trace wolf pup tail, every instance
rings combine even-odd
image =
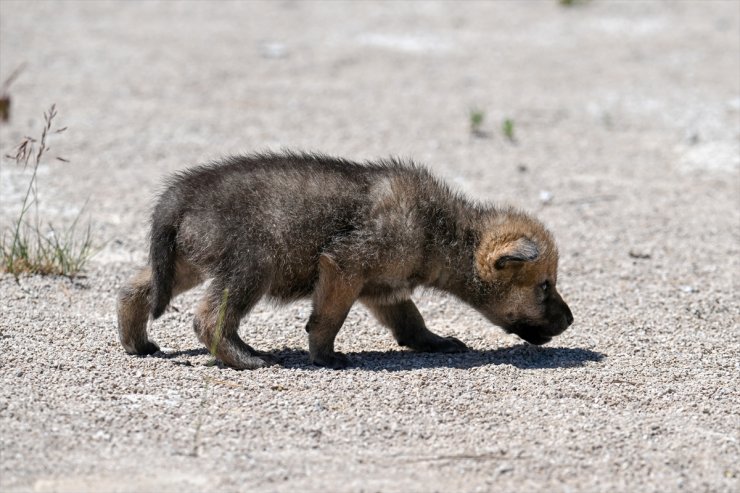
[[[175,278],[176,240],[177,230],[176,226],[170,223],[160,223],[155,219],[151,229],[150,262],[152,271],[151,292],[151,314],[154,319],[160,318],[171,300]]]

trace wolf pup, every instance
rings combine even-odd
[[[160,318],[173,297],[209,279],[213,279],[196,313],[193,327],[198,337],[225,364],[237,369],[256,369],[272,363],[273,358],[248,346],[238,335],[239,322],[263,296],[285,302],[311,296],[314,308],[307,323],[310,359],[316,365],[339,369],[348,365],[348,358],[334,349],[334,340],[354,302],[360,300],[392,333],[399,345],[423,352],[457,352],[466,350],[465,344],[453,337],[442,337],[429,330],[410,296],[417,285],[447,291],[470,305],[495,324],[533,344],[545,344],[573,323],[571,311],[556,290],[558,255],[553,238],[540,222],[519,211],[474,204],[451,190],[422,167],[392,159],[362,164],[318,154],[270,153],[234,157],[181,172],[171,177],[153,212],[148,265],[121,289],[118,300],[118,329],[121,343],[128,353],[144,355],[160,350],[148,337],[146,328],[149,316]]]

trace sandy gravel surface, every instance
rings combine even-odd
[[[71,219],[89,197],[89,213],[102,248],[83,279],[0,277],[0,490],[5,492],[244,491],[740,491],[740,345],[738,287],[740,264],[740,3],[733,1],[601,2],[565,9],[556,2],[422,3],[196,3],[16,2],[0,1],[0,80],[22,62],[29,64],[12,89],[14,116],[0,131],[2,154],[24,135],[37,132],[42,111],[55,101],[68,132],[55,141],[53,151],[72,160],[41,169],[41,213],[59,223]],[[125,355],[115,336],[115,291],[145,257],[146,216],[163,175],[221,154],[282,147],[319,150],[355,159],[394,155],[413,157],[472,197],[516,204],[541,216],[557,237],[561,252],[559,289],[572,308],[577,323],[546,347],[534,348],[492,326],[471,309],[444,295],[420,292],[414,297],[432,329],[465,340],[473,351],[458,355],[428,355],[403,352],[361,306],[353,309],[336,345],[351,356],[355,367],[341,372],[307,366],[305,325],[310,305],[258,306],[240,332],[251,345],[280,355],[284,366],[249,372],[206,366],[209,358],[191,331],[192,311],[201,291],[185,294],[150,330],[164,351],[146,359]],[[18,209],[26,177],[5,158],[0,167],[0,221],[5,228]],[[484,137],[470,136],[469,109],[485,110]],[[514,120],[516,143],[508,142],[500,129],[505,117]]]

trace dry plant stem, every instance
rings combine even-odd
[[[24,62],[15,69],[5,80],[0,88],[0,96],[7,96],[8,91],[13,82],[14,82],[23,71],[26,67],[26,63]]]
[[[198,452],[200,437],[200,432],[202,425],[203,417],[207,404],[210,384],[210,380],[208,377],[204,377],[204,382],[203,391],[199,407],[198,414],[195,426],[195,431],[193,439],[193,446],[190,455],[194,457],[198,457]]]
[[[5,81],[4,81],[0,87],[0,122],[6,122],[10,119],[11,107],[11,98],[8,92],[10,87],[15,80],[21,73],[25,67],[25,62],[15,69]]]

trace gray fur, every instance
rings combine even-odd
[[[124,346],[132,353],[151,352],[157,347],[146,338],[146,328],[141,326],[141,307],[146,305],[154,319],[161,315],[174,295],[210,278],[214,279],[196,318],[195,329],[206,346],[219,345],[218,355],[225,363],[238,368],[261,367],[265,357],[248,346],[237,336],[238,321],[264,296],[284,302],[310,296],[314,297],[314,312],[307,326],[313,362],[333,367],[345,366],[347,360],[333,350],[333,340],[354,300],[365,302],[382,323],[389,326],[400,343],[419,350],[456,351],[466,348],[459,340],[437,336],[428,330],[409,297],[415,286],[425,286],[450,292],[486,313],[485,307],[495,296],[495,283],[481,280],[474,257],[484,231],[510,218],[540,224],[522,213],[477,205],[453,192],[424,168],[392,159],[361,164],[317,154],[295,153],[270,153],[240,156],[183,171],[170,178],[155,207],[152,222],[149,268],[123,289],[119,304],[119,329]],[[223,339],[214,341],[215,314],[224,288],[230,290]],[[525,257],[537,256],[537,246],[523,243]]]

